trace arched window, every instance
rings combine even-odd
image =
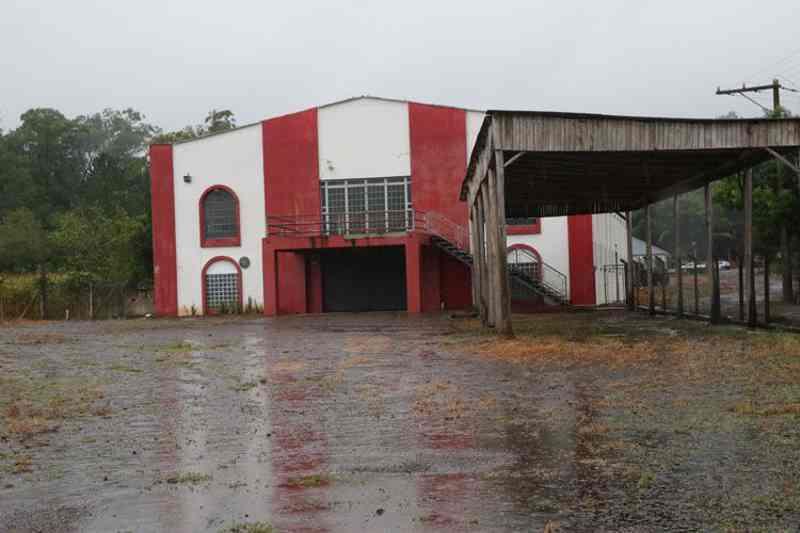
[[[220,185],[215,185],[206,190],[201,197],[199,206],[200,214],[201,246],[205,247],[240,246],[239,200],[237,196],[230,188]]]
[[[203,308],[205,314],[231,313],[240,312],[242,297],[242,287],[241,270],[237,262],[232,258],[222,256],[213,258],[207,262],[202,271]]]
[[[542,274],[541,269],[541,257],[537,250],[528,245],[519,243],[509,246],[507,250],[507,259],[509,268],[520,272],[533,279],[541,279]]]

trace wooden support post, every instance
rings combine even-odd
[[[747,324],[751,327],[755,327],[757,323],[757,316],[755,286],[755,279],[752,236],[752,214],[753,173],[752,169],[748,169],[745,176],[744,199],[744,210],[745,214],[744,229],[744,245],[745,265],[747,270],[748,302]]]
[[[679,195],[676,194],[673,198],[673,218],[674,248],[673,252],[674,262],[676,268],[677,278],[677,303],[676,312],[678,317],[683,316],[684,312],[683,281],[681,254],[680,225]]]
[[[649,304],[648,302],[649,314],[654,315],[655,313],[655,302],[654,279],[653,273],[654,267],[652,248],[652,231],[651,210],[651,206],[649,203],[645,206],[646,228],[646,255],[647,273],[648,295]]]
[[[763,257],[764,261],[764,321],[767,326],[770,321],[770,272],[769,263],[770,259],[768,254],[766,252]]]
[[[694,289],[694,314],[697,315],[699,314],[699,293],[698,278],[697,259],[696,252],[693,258]]]
[[[491,228],[494,235],[494,243],[495,247],[493,268],[496,272],[495,281],[497,320],[496,326],[499,333],[506,336],[513,336],[513,329],[511,319],[510,290],[507,268],[507,249],[505,223],[505,196],[504,159],[502,150],[495,150],[495,172],[489,172],[489,186],[492,209],[491,214],[492,219]]]
[[[632,215],[631,211],[626,211],[626,245],[627,251],[626,286],[626,299],[629,310],[635,310],[635,301],[634,296],[635,292],[634,281],[633,251],[632,226]]]
[[[476,230],[477,242],[474,257],[479,273],[480,282],[479,305],[478,307],[482,324],[489,327],[489,295],[488,291],[490,283],[486,266],[486,249],[483,199],[480,193],[476,197],[475,202],[476,224]]]
[[[718,271],[716,266],[714,254],[713,228],[714,228],[712,192],[710,184],[706,184],[704,189],[705,216],[707,236],[707,251],[706,255],[707,275],[707,281],[711,290],[710,305],[710,323],[715,324],[720,322],[721,318]]]
[[[486,282],[485,289],[487,304],[487,325],[490,327],[496,327],[497,323],[497,294],[496,290],[497,284],[496,277],[497,273],[495,268],[494,255],[496,251],[496,246],[494,242],[496,235],[491,225],[492,217],[491,199],[487,180],[481,186],[481,194],[483,221],[483,233],[485,246],[484,255],[484,270]],[[491,177],[491,169],[488,176]]]
[[[745,318],[744,287],[744,260],[741,253],[738,253],[737,261],[738,273],[738,302],[739,306],[738,315],[739,322],[744,322]]]
[[[471,276],[472,286],[472,300],[474,309],[479,310],[480,302],[480,268],[477,261],[478,253],[477,220],[475,203],[469,204],[469,219],[470,251],[472,258]]]

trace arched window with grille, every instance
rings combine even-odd
[[[239,199],[232,189],[222,185],[216,185],[207,189],[201,197],[199,202],[200,218],[201,247],[240,246]]]
[[[241,270],[237,262],[229,257],[219,256],[208,261],[204,267],[202,273],[203,309],[204,314],[235,313],[241,311],[242,299],[242,281]]]

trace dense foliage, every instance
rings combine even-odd
[[[35,272],[54,272],[78,285],[100,285],[129,286],[148,283],[152,277],[151,228],[147,147],[151,142],[174,142],[236,127],[233,112],[226,110],[211,110],[203,125],[187,127],[177,132],[165,133],[155,126],[146,122],[142,114],[132,109],[116,110],[107,109],[94,114],[68,118],[55,109],[37,108],[25,112],[17,129],[6,132],[0,131],[0,272],[26,273]]]

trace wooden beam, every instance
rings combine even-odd
[[[774,158],[781,162],[793,171],[800,176],[800,167],[795,165],[785,157],[779,153],[769,147],[765,147],[765,150],[771,154]]]
[[[494,257],[497,248],[494,241],[496,234],[493,230],[492,223],[493,219],[492,210],[492,202],[489,190],[489,184],[493,172],[490,168],[488,174],[490,178],[483,182],[481,186],[480,197],[482,202],[484,238],[485,248],[484,255],[484,270],[486,282],[485,286],[485,290],[487,302],[487,325],[490,327],[496,327],[497,323],[497,287],[495,262]]]
[[[469,220],[470,252],[472,256],[471,278],[472,286],[472,297],[473,307],[480,313],[480,308],[481,292],[480,267],[478,263],[478,248],[477,223],[476,204],[469,204]]]
[[[650,315],[655,315],[655,302],[654,279],[653,273],[654,263],[652,245],[652,230],[651,209],[651,205],[649,202],[645,207],[646,229],[646,255],[647,273],[648,295],[648,305]]]
[[[506,336],[513,336],[513,328],[511,320],[511,312],[510,291],[507,267],[506,237],[505,222],[505,194],[504,159],[502,150],[495,150],[495,172],[489,174],[489,182],[490,198],[493,198],[491,216],[491,230],[494,235],[495,252],[494,257],[494,263],[490,268],[496,269],[495,281],[497,321],[496,326],[499,333]]]
[[[753,174],[752,169],[747,169],[745,176],[744,199],[744,212],[745,216],[744,227],[744,251],[747,283],[748,303],[747,322],[748,326],[753,327],[757,326],[757,315],[755,285],[755,279],[752,234],[752,222],[753,218],[752,205],[753,181]]]
[[[508,167],[509,166],[520,158],[528,152],[520,152],[511,157],[504,163],[504,167]]]
[[[627,252],[626,287],[626,298],[629,311],[635,309],[634,293],[635,291],[634,284],[634,271],[632,227],[632,213],[628,211],[625,218],[626,224],[626,246]]]
[[[683,282],[681,252],[680,225],[680,214],[679,195],[676,194],[673,198],[673,222],[674,244],[673,254],[677,277],[677,308],[676,310],[678,318],[684,315]]]
[[[713,239],[713,231],[714,225],[712,192],[710,184],[706,184],[704,188],[705,220],[707,235],[707,251],[706,255],[707,275],[708,284],[711,289],[710,308],[710,322],[713,324],[719,323],[721,318],[719,295],[719,282],[717,269],[715,265]]]
[[[764,278],[764,323],[768,325],[771,319],[770,314],[770,272],[769,263],[770,259],[768,254],[764,253],[764,273],[763,271]]]

